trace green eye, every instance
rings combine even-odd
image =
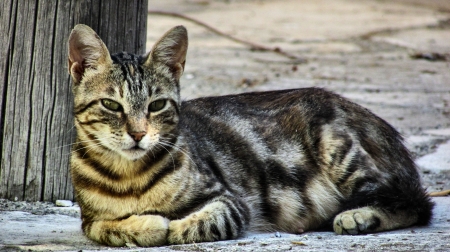
[[[101,102],[104,107],[110,110],[115,111],[119,111],[121,109],[121,105],[118,103],[114,101],[107,99],[102,99]]]
[[[166,100],[159,100],[152,102],[149,106],[149,110],[152,112],[156,112],[164,108],[166,103]]]

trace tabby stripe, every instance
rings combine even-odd
[[[242,231],[242,227],[243,225],[242,220],[242,216],[240,215],[238,210],[234,207],[236,203],[231,203],[228,201],[222,200],[223,203],[227,206],[229,215],[227,214],[224,216],[229,220],[225,222],[229,224],[227,226],[226,224],[227,234],[227,239],[231,239],[234,238],[239,235]],[[236,228],[233,229],[231,225],[232,221],[234,223]],[[233,230],[235,230],[237,234],[233,234]]]
[[[273,160],[269,160],[269,164],[265,161],[255,161],[257,156],[252,150],[251,144],[243,137],[237,134],[235,129],[223,122],[213,120],[195,111],[188,110],[190,120],[187,125],[191,124],[192,121],[197,122],[203,122],[207,126],[202,129],[206,135],[210,135],[213,140],[219,141],[227,139],[227,142],[232,143],[237,148],[231,148],[232,154],[239,162],[242,167],[246,167],[242,171],[247,173],[256,180],[261,194],[262,203],[259,205],[263,216],[267,218],[269,221],[273,222],[278,218],[277,210],[280,211],[280,206],[273,204],[270,195],[268,185],[273,183],[276,178],[280,178],[283,186],[297,187],[301,184],[305,184],[309,177],[304,175],[314,174],[321,170],[314,168],[318,165],[314,165],[312,169],[308,169],[305,173],[300,173],[298,169],[294,177],[286,171],[283,166]],[[204,160],[218,180],[225,183],[225,177],[221,176],[221,171],[217,164],[210,160],[211,158],[207,156],[201,156],[200,158]],[[230,223],[226,223],[227,237],[229,238],[232,236]],[[241,182],[245,185],[250,185],[250,183]],[[198,125],[189,126],[194,128]],[[265,168],[265,172],[260,170]],[[228,184],[224,183],[225,187]],[[194,134],[192,138],[196,137]],[[181,119],[184,120],[183,116]]]
[[[99,101],[97,100],[95,100],[91,102],[86,105],[85,104],[79,105],[78,106],[74,108],[74,111],[75,115],[81,114],[82,113],[92,106],[98,103]]]
[[[329,123],[335,119],[335,108],[333,108],[331,104],[323,103],[318,103],[318,99],[312,96],[304,99],[304,105],[305,117],[309,118],[310,123],[306,132],[307,138],[303,138],[307,141],[304,142],[308,145],[310,153],[310,158],[320,164],[320,156],[324,156],[321,152],[322,133],[321,126]]]
[[[223,193],[225,189],[221,187],[221,190],[208,194],[194,195],[196,196],[189,195],[190,197],[189,201],[186,203],[180,204],[176,204],[181,202],[172,201],[174,206],[179,206],[179,208],[175,210],[173,214],[170,214],[170,217],[175,219],[182,218],[194,212],[199,210],[204,206],[211,200],[215,198],[219,197],[224,194]],[[183,189],[183,192],[182,196],[185,196],[185,192]],[[183,197],[178,197],[177,196],[178,200],[182,198]]]
[[[87,234],[91,232],[93,222],[91,222],[83,221],[82,224],[82,229],[85,234]]]
[[[336,184],[338,187],[342,185],[346,182],[347,182],[350,177],[357,171],[363,167],[366,162],[365,160],[361,160],[360,158],[364,158],[361,155],[360,151],[358,151],[347,166],[345,172],[345,174],[341,177],[339,179],[336,183]]]
[[[260,171],[258,177],[259,189],[261,193],[261,196],[262,202],[260,206],[261,211],[263,216],[270,221],[274,221],[272,214],[271,203],[270,205],[271,200],[269,198],[269,185],[267,180],[266,173],[265,171]]]
[[[99,174],[104,177],[108,178],[110,180],[118,181],[122,179],[122,175],[121,177],[120,175],[115,173],[106,167],[104,166],[99,162],[91,157],[88,153],[85,148],[81,148],[76,151],[76,154],[77,152],[79,158],[83,160],[83,162],[94,170]],[[84,145],[80,144],[78,144],[82,146]]]
[[[166,177],[176,172],[180,169],[182,168],[182,166],[178,159],[175,159],[175,165],[173,165],[172,160],[168,158],[166,163],[164,167],[157,172],[148,182],[142,189],[138,190],[134,188],[129,188],[127,191],[123,192],[117,192],[117,196],[122,197],[126,197],[132,195],[138,195],[143,194],[148,191],[150,190],[157,184]]]
[[[224,238],[228,240],[233,238],[233,235],[231,226],[230,222],[226,220],[225,222],[226,238]]]
[[[190,242],[192,241],[189,241],[189,233],[190,229],[188,228],[187,228],[183,231],[182,235],[183,239],[189,243]]]
[[[120,188],[117,188],[103,184],[99,184],[99,181],[96,181],[91,178],[79,173],[74,172],[74,180],[81,185],[85,189],[90,189],[94,188],[98,189],[100,193],[109,195],[113,195],[117,197],[127,197],[131,195],[140,194],[145,192],[149,190],[160,181],[160,180],[176,171],[182,167],[180,162],[180,158],[175,158],[173,163],[171,158],[167,158],[165,164],[148,182],[141,190],[137,190],[134,188],[129,188],[125,191],[117,190]],[[95,160],[92,159],[88,154],[83,152],[80,150],[76,152],[81,160],[87,165],[104,177],[115,181],[119,181],[122,177],[108,169]],[[162,157],[168,157],[168,155],[159,155]],[[84,154],[84,158],[80,157]]]
[[[175,157],[174,160],[175,163],[173,163],[171,158],[167,158],[165,165],[155,174],[152,177],[148,182],[141,190],[137,191],[137,190],[133,188],[129,188],[127,191],[123,192],[119,192],[118,196],[122,197],[126,197],[130,195],[140,194],[144,194],[146,192],[150,190],[164,178],[176,172],[183,167],[180,161],[180,157]],[[166,157],[168,157],[167,154]]]
[[[122,234],[120,230],[112,230],[108,228],[109,229],[104,230],[104,231],[100,238],[100,241],[105,244],[116,244],[114,243],[113,242],[113,238],[117,238],[114,240],[121,240],[122,236]]]
[[[240,200],[236,199],[235,196],[229,195],[223,195],[223,197],[227,198],[237,210],[242,216],[243,217],[246,224],[248,224],[250,220],[250,216],[249,215],[250,211],[247,206],[248,205],[243,204]]]
[[[189,192],[189,184],[186,183],[181,185],[184,187],[180,188],[179,186],[175,196],[173,198],[171,202],[174,205],[179,205],[177,204],[180,199],[186,195],[186,192]],[[185,211],[180,211],[183,212]],[[184,206],[186,206],[185,204]]]
[[[176,114],[178,115],[180,114],[180,110],[179,106],[174,100],[170,99],[171,100],[168,100],[175,109],[176,110]]]
[[[222,237],[222,233],[221,235],[220,231],[215,223],[211,223],[210,226],[210,233],[211,233],[217,238],[213,239],[216,241],[221,239]]]
[[[197,229],[199,237],[205,237],[205,221],[203,220],[199,220],[197,224]]]
[[[321,170],[321,169],[316,161],[313,157],[313,155],[310,151],[308,145],[300,145],[301,152],[305,154],[306,158],[305,157],[306,162],[302,166],[295,169],[295,175],[297,179],[296,189],[300,195],[306,195],[307,185],[310,179],[315,177]],[[310,213],[314,207],[310,198],[308,197],[302,197],[302,203],[306,210],[306,211],[299,210],[297,214],[300,218],[307,217]],[[308,143],[308,137],[306,132],[302,134],[298,134],[301,143]]]
[[[330,166],[333,167],[341,165],[345,158],[349,153],[352,148],[353,142],[351,138],[347,135],[341,137],[345,138],[344,139],[344,141],[342,145],[337,148],[339,148],[336,152],[332,153],[332,160]]]
[[[91,120],[84,122],[81,121],[77,119],[78,123],[82,125],[92,125],[98,123],[104,123],[104,121],[100,120]]]
[[[80,129],[83,131],[83,132],[87,137],[90,141],[96,141],[96,143],[99,143],[98,139],[96,138],[94,134],[88,132],[87,129],[83,128]]]
[[[169,151],[171,151],[173,147],[164,147],[167,149],[161,148],[157,150],[152,150],[147,152],[147,157],[145,161],[145,166],[144,164],[138,172],[137,170],[137,175],[142,175],[146,173],[150,170],[154,168],[153,166],[159,163],[164,160],[164,158],[168,157],[168,152],[170,156],[171,155],[173,154]],[[174,165],[175,161],[175,165],[177,165],[178,160],[171,161],[171,158],[170,161],[170,165]]]
[[[121,85],[118,86],[119,92],[119,94],[121,98],[124,98],[124,93],[123,86]]]
[[[234,222],[236,228],[234,228],[234,231],[236,231],[236,234],[233,234],[232,232],[232,236],[226,239],[230,239],[235,237],[241,233],[242,229],[242,224],[241,217],[238,212],[232,205],[232,204],[227,201],[222,201],[226,204],[229,211],[229,213],[231,216],[231,220],[229,215],[225,215],[227,218],[229,223]],[[231,232],[233,231],[231,230],[230,230]],[[231,229],[231,224],[230,227]],[[228,232],[227,235],[228,237]]]
[[[230,186],[228,184],[224,179],[220,169],[218,165],[215,161],[213,157],[209,156],[208,157],[204,159],[204,160],[214,175],[217,180],[222,184],[223,184],[226,189],[229,190],[230,190]]]
[[[80,185],[79,188],[84,188],[82,189],[89,190],[94,188],[98,188],[104,185],[100,184],[100,181],[94,180],[92,178],[80,173],[76,171],[73,171],[72,173],[72,177],[74,181],[74,184],[79,185]]]
[[[178,156],[175,156],[170,153],[170,155],[162,155],[161,153],[161,162],[163,159],[163,157],[166,157],[166,161],[163,167],[159,169],[157,173],[153,175],[148,184],[144,187],[143,192],[150,190],[154,185],[167,176],[172,174],[179,170],[179,169],[183,168],[182,162],[182,158],[179,156],[183,156],[185,155],[181,152],[177,151]],[[152,164],[151,166],[145,170],[151,169],[149,168],[154,168]],[[143,173],[143,170],[139,171]],[[148,163],[145,164],[148,166]]]
[[[96,136],[93,134],[88,132],[86,128],[80,128],[89,140],[95,143],[96,144],[95,147],[103,149],[104,151],[108,151],[110,150],[103,146]],[[81,145],[81,142],[76,143],[80,145]],[[79,141],[79,139],[76,140]],[[90,146],[85,146],[88,147]],[[87,151],[89,150],[84,150]]]
[[[195,111],[184,111],[189,113],[190,121],[199,122],[204,122],[204,131],[206,135],[210,135],[213,140],[227,139],[228,142],[239,148],[232,148],[233,153],[232,153],[245,169],[242,169],[242,172],[246,172],[249,176],[242,176],[243,181],[246,177],[253,177],[257,174],[256,180],[259,185],[259,188],[262,193],[263,204],[261,204],[262,214],[270,219],[273,219],[273,210],[270,203],[271,201],[268,190],[268,179],[266,173],[261,171],[261,169],[268,166],[262,161],[255,161],[257,155],[253,152],[251,144],[242,137],[238,135],[236,131],[231,126],[221,122],[213,120]],[[208,156],[198,157],[205,160],[213,173],[218,179],[222,178],[222,182],[226,185],[224,177],[220,174],[220,168]],[[250,183],[242,182],[241,184],[246,185],[250,185]],[[191,137],[195,138],[195,135],[191,134]],[[228,232],[226,236],[230,236]],[[196,125],[191,126],[195,127]]]
[[[75,196],[78,203],[78,205],[83,206],[81,213],[83,222],[83,226],[85,224],[92,223],[95,218],[96,216],[97,218],[96,211],[92,208],[95,207],[86,202],[85,198],[81,197],[81,194],[80,196],[76,190],[76,194]]]
[[[175,150],[179,148],[176,144],[177,140],[177,137],[173,137],[169,139],[168,140],[168,144],[157,146],[157,148],[148,151],[146,156],[145,163],[138,172],[139,173],[136,174],[141,175],[147,172],[151,169],[152,169],[154,165],[160,162],[164,157],[173,155],[172,150]],[[180,159],[180,157],[183,153],[181,151],[177,151],[179,155],[178,154],[177,158]]]

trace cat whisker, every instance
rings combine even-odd
[[[156,159],[154,152],[150,149],[149,151],[152,153],[154,159],[155,157]],[[148,157],[148,152],[146,154]],[[150,157],[149,156],[149,158],[150,158]]]
[[[101,145],[101,143],[95,143],[97,144],[92,144],[85,146],[82,147],[71,151],[71,153],[74,153],[80,150],[89,148],[93,148],[93,147]]]
[[[73,146],[79,143],[82,143],[95,141],[97,140],[85,140],[83,141],[76,141],[70,144],[63,145],[52,148],[55,149],[59,149],[70,146]]]
[[[98,142],[99,140],[100,139],[96,139],[94,140],[90,140],[78,141],[70,144],[59,146],[52,149],[59,149],[70,146],[73,146],[80,143]]]
[[[102,138],[98,138],[93,140],[89,140],[79,141],[76,143],[95,143],[93,144],[88,144],[88,145],[71,151],[69,154],[71,154],[83,149],[87,149],[88,150],[84,153],[83,158],[90,150],[94,149],[94,147],[102,145],[101,140],[105,139],[109,139],[106,137]]]
[[[84,158],[86,154],[90,151],[94,149],[94,147],[102,145],[100,144],[102,143],[98,143],[98,144],[87,146],[91,148],[87,149],[87,151],[83,154],[82,158]]]
[[[175,167],[176,166],[174,160],[172,153],[166,148],[164,146],[161,142],[158,142],[159,145],[167,151],[170,156],[172,160],[173,166]]]
[[[197,164],[196,163],[191,157],[188,152],[187,152],[181,148],[172,143],[164,141],[165,140],[161,140],[160,139],[159,144],[174,148],[175,150],[179,151],[187,156],[196,167],[198,168]]]

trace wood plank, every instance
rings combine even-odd
[[[4,117],[6,106],[3,102],[6,102],[6,94],[8,79],[8,75],[10,52],[11,37],[10,35],[12,24],[11,14],[13,6],[13,0],[5,0],[0,3],[0,7],[2,11],[2,15],[0,15],[0,30],[1,34],[0,39],[0,44],[2,45],[0,48],[0,59],[5,59],[0,61],[0,147],[3,142],[3,134],[2,134],[5,122]],[[2,171],[0,168],[0,197],[2,197],[4,189],[5,179],[9,174],[8,171]],[[3,159],[3,153],[4,152],[0,151],[0,164]]]
[[[14,20],[13,31],[10,35],[12,37],[10,63],[9,61],[7,95],[5,98],[5,108],[2,149],[3,153],[1,163],[2,169],[6,173],[2,177],[1,191],[3,196],[13,199],[23,199],[24,194],[23,190],[24,184],[24,179],[27,162],[28,146],[31,120],[30,101],[31,91],[30,86],[34,80],[30,77],[31,69],[31,57],[33,49],[33,29],[35,5],[26,1],[17,1],[17,7],[15,2],[10,20]],[[25,32],[28,28],[30,32]]]
[[[69,166],[69,162],[71,147],[75,134],[75,130],[73,126],[73,118],[72,113],[73,107],[73,103],[70,78],[68,74],[67,63],[67,41],[71,30],[73,26],[73,18],[65,13],[65,10],[69,9],[75,4],[68,1],[58,1],[58,5],[56,8],[56,22],[53,37],[52,51],[59,53],[54,53],[51,60],[51,70],[52,74],[50,83],[52,92],[52,99],[53,103],[49,112],[49,119],[46,125],[46,129],[48,136],[46,140],[46,159],[43,177],[43,200],[48,201],[54,201],[58,199],[73,199],[73,189],[70,178]]]
[[[73,102],[70,79],[67,67],[67,41],[74,24],[83,23],[89,25],[99,33],[113,52],[124,50],[145,53],[147,0],[131,1],[111,0],[97,1],[93,0],[47,1],[26,1],[4,0],[0,3],[2,10],[0,32],[5,35],[0,37],[1,46],[0,53],[0,142],[1,146],[0,159],[0,198],[35,201],[40,200],[53,201],[57,199],[73,199],[73,189],[69,174],[69,164],[71,145],[75,135],[73,124]]]

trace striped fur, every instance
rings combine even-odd
[[[179,92],[179,79],[183,71],[187,46],[187,33],[184,27],[174,27],[159,40],[148,55],[140,57],[125,53],[111,55],[99,37],[88,26],[76,25],[69,40],[69,70],[73,80],[75,124],[78,136],[72,152],[71,171],[77,199],[82,211],[82,229],[88,237],[100,243],[117,246],[133,243],[140,246],[152,246],[233,239],[248,230],[279,231],[298,233],[321,228],[333,228],[337,234],[358,234],[390,230],[429,222],[433,205],[421,186],[418,172],[399,134],[387,123],[367,110],[337,95],[318,88],[298,89],[202,98],[181,102]]]

